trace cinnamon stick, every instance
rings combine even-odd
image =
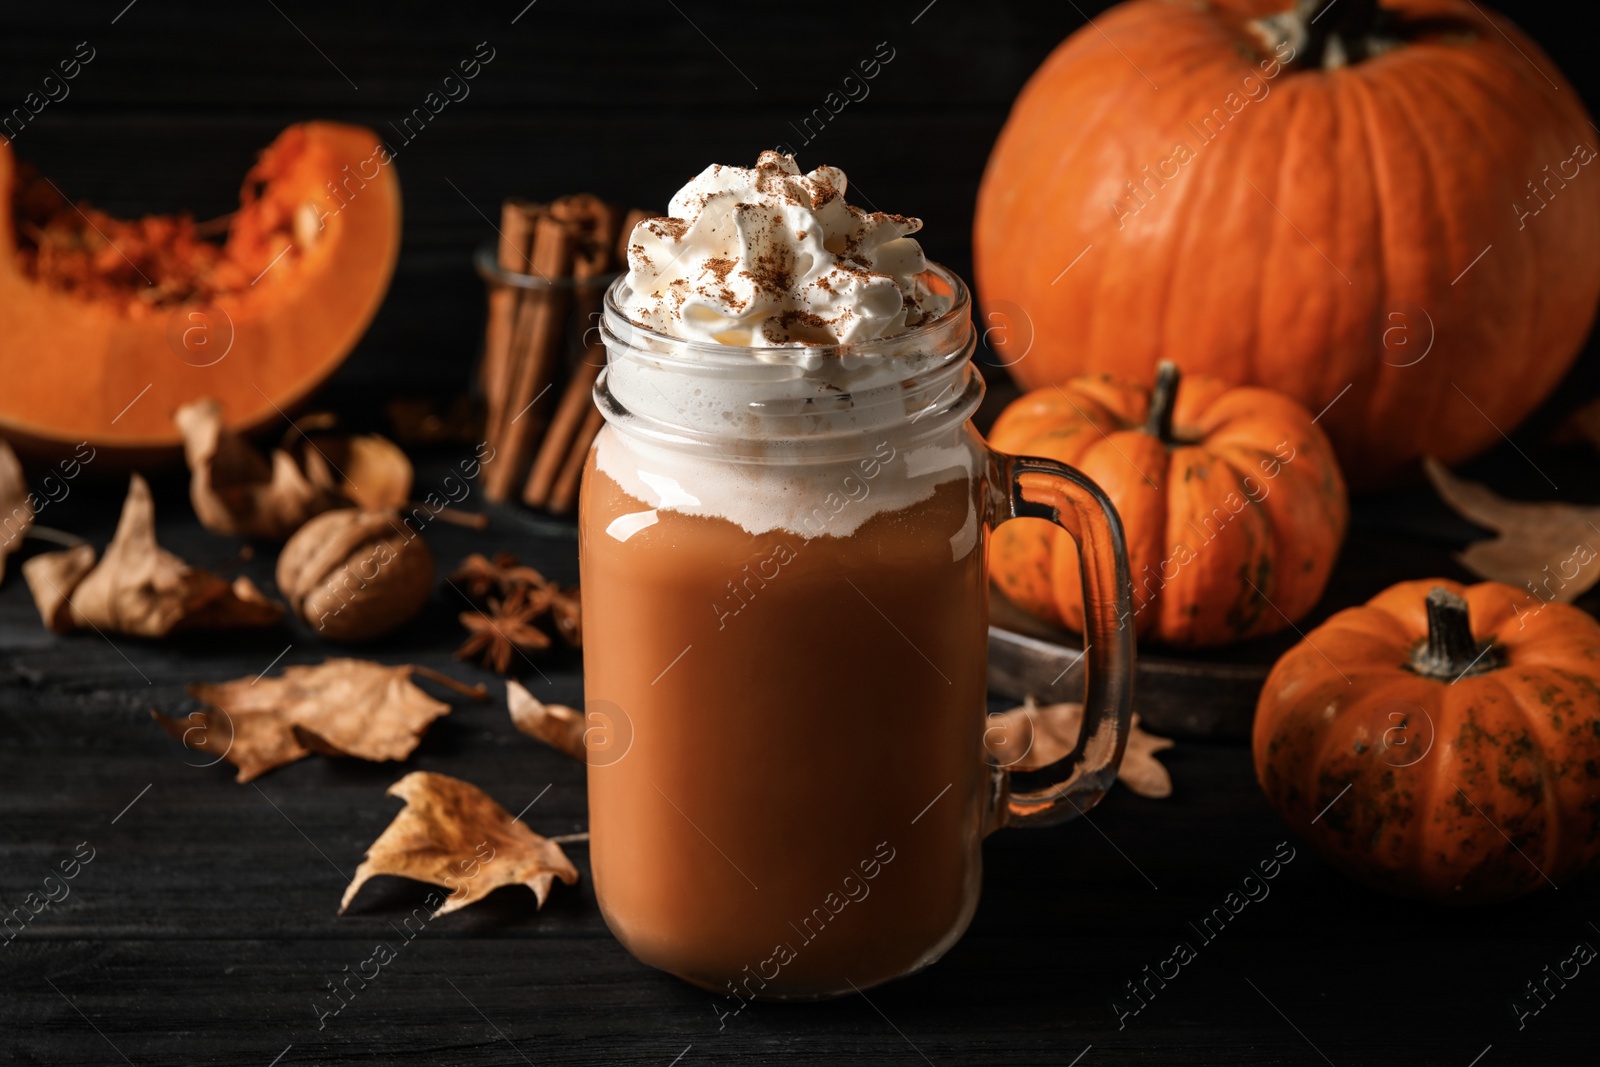
[[[581,428],[587,411],[593,407],[592,390],[602,367],[591,362],[596,357],[587,351],[574,370],[536,457],[523,492],[523,502],[534,507],[546,506]]]
[[[592,388],[605,360],[604,346],[594,326],[604,294],[589,283],[614,269],[614,247],[617,241],[618,212],[594,196],[580,195],[567,197],[552,204],[551,214],[569,225],[578,244],[573,267],[573,279],[578,282],[575,320],[589,342],[574,368],[534,460],[522,497],[531,506],[545,506],[583,422],[585,411],[592,406]]]
[[[591,277],[610,270],[614,251],[612,246],[617,240],[619,216],[618,209],[591,194],[574,194],[559,198],[549,206],[551,215],[566,224],[577,242],[574,254],[573,271]]]
[[[551,384],[565,332],[568,292],[560,287],[530,290],[519,305],[511,342],[512,372],[505,410],[506,420],[499,434],[494,461],[485,467],[485,492],[491,500],[503,501],[525,474],[546,417],[540,403]],[[546,212],[533,221],[532,272],[555,282],[570,274],[573,246],[567,227]]]
[[[522,291],[508,286],[498,286],[490,293],[484,357],[480,368],[481,382],[487,402],[486,437],[491,442],[498,442],[505,420],[505,407],[511,379],[511,345],[516,309]],[[514,199],[503,203],[496,263],[504,270],[526,274],[531,264],[532,226],[533,216],[528,209],[533,206]]]
[[[600,409],[591,403],[586,411],[583,424],[580,428],[557,479],[546,506],[549,511],[555,514],[569,514],[576,504],[582,473],[591,447],[603,424],[603,417]]]

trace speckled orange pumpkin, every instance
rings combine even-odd
[[[1348,523],[1346,488],[1327,439],[1299,403],[1263,388],[1233,388],[1213,378],[1183,378],[1173,364],[1163,363],[1153,389],[1100,377],[1086,377],[1026,394],[1003,411],[988,437],[998,451],[1056,459],[1082,470],[1107,492],[1122,519],[1129,553],[1137,634],[1183,648],[1217,645],[1281,630],[1310,611],[1324,590]],[[1042,519],[1019,519],[997,528],[991,540],[990,565],[994,582],[1016,605],[1046,621],[1082,631],[1083,609],[1076,548],[1070,537]]]
[[[1458,904],[1503,900],[1558,883],[1600,857],[1600,622],[1571,605],[1541,602],[1510,586],[1491,582],[1468,587],[1441,579],[1397,584],[1360,607],[1340,611],[1277,662],[1259,700],[1253,740],[1255,771],[1268,798],[1292,828],[1354,879],[1386,892]]]

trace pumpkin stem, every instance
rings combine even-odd
[[[1468,605],[1463,597],[1441,587],[1434,587],[1427,596],[1428,636],[1413,654],[1410,666],[1415,672],[1429,677],[1454,680],[1464,676],[1481,674],[1499,667],[1499,659],[1493,650],[1493,642],[1478,643],[1473,636]]]
[[[1258,19],[1251,24],[1270,50],[1277,52],[1285,43],[1292,48],[1288,62],[1300,69],[1335,69],[1364,60],[1401,43],[1395,32],[1393,13],[1381,8],[1377,0],[1296,0],[1292,10]]]
[[[1173,430],[1173,414],[1181,373],[1177,365],[1169,360],[1163,360],[1158,364],[1156,380],[1151,393],[1148,417],[1144,430],[1167,445],[1174,445]]]

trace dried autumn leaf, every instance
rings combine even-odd
[[[1498,534],[1495,538],[1473,543],[1455,558],[1475,575],[1526,589],[1539,582],[1538,598],[1569,603],[1600,581],[1600,555],[1589,545],[1600,536],[1600,507],[1585,507],[1557,502],[1531,503],[1508,500],[1479,484],[1458,478],[1431,456],[1424,461],[1426,473],[1441,498],[1461,516]]]
[[[584,737],[586,728],[584,712],[567,706],[542,703],[523,686],[512,679],[506,682],[508,706],[513,725],[520,731],[578,760],[584,760],[586,756]]]
[[[7,556],[19,548],[33,521],[34,515],[33,507],[20,463],[8,443],[0,439],[0,582],[4,579]]]
[[[305,439],[310,447],[303,452],[306,475],[313,484],[368,511],[400,510],[409,502],[414,471],[409,460],[397,445],[378,435],[318,435]]]
[[[985,735],[985,744],[991,756],[1001,765],[1020,770],[1032,770],[1047,766],[1071,752],[1077,742],[1082,722],[1083,705],[1070,702],[1040,706],[1030,695],[1023,706],[989,716],[989,725]],[[1169,797],[1172,791],[1170,775],[1153,754],[1174,746],[1173,740],[1148,734],[1140,728],[1139,717],[1134,713],[1124,756],[1116,777],[1137,795],[1153,798]]]
[[[557,843],[534,833],[474,785],[444,775],[419,771],[410,773],[390,787],[388,794],[402,798],[407,804],[372,845],[343,896],[339,910],[342,915],[360,889],[373,876],[387,873],[450,888],[450,895],[433,917],[449,913],[483,898],[502,885],[524,885],[532,890],[541,908],[557,878],[569,885],[575,884],[579,874]]]
[[[282,541],[315,515],[354,503],[370,510],[399,509],[408,502],[413,476],[411,463],[396,445],[377,435],[344,436],[328,434],[306,437],[307,419],[292,431],[305,444],[298,457],[286,447],[273,450],[268,458],[245,439],[223,427],[221,407],[215,400],[201,399],[181,407],[174,417],[184,439],[186,460],[191,473],[190,497],[202,525],[216,533]]]
[[[276,709],[232,712],[208,708],[193,711],[181,718],[169,718],[152,708],[152,717],[168,734],[188,747],[227,760],[238,768],[237,782],[246,783],[273,769],[299,760],[311,754],[312,750],[302,743],[292,727]]]
[[[53,633],[68,633],[74,629],[68,595],[94,567],[97,554],[92,546],[83,544],[66,550],[38,555],[24,563],[22,570],[44,625]]]
[[[238,768],[237,780],[242,783],[314,752],[374,761],[403,760],[413,752],[430,723],[451,711],[449,705],[426,694],[412,680],[413,674],[428,678],[478,700],[487,697],[482,687],[469,687],[429,669],[412,665],[389,666],[355,659],[332,659],[316,666],[290,666],[277,678],[248,677],[223,683],[191,685],[189,693],[208,707],[176,720],[151,712],[168,733],[193,748],[222,756]]]
[[[192,567],[156,543],[153,499],[146,481],[134,474],[115,535],[98,564],[85,568],[93,559],[93,550],[84,546],[34,557],[23,568],[45,626],[58,633],[86,628],[158,639],[183,629],[220,629],[270,626],[281,620],[283,606],[266,598],[249,580],[241,577],[231,584],[204,570]]]
[[[207,529],[220,534],[276,540],[284,539],[312,516],[345,503],[339,494],[325,487],[314,486],[287,451],[274,449],[269,460],[241,436],[224,428],[220,403],[204,398],[181,407],[173,417],[184,439],[185,457],[191,473],[190,496],[197,517]]]

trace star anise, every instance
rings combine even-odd
[[[464,613],[459,617],[471,634],[457,654],[459,658],[481,657],[483,664],[505,675],[511,665],[513,654],[549,648],[554,634],[574,649],[581,646],[581,606],[578,586],[562,587],[533,568],[519,563],[514,555],[502,551],[491,558],[477,552],[467,557],[451,576],[466,597],[484,610]]]
[[[481,602],[494,592],[504,592],[503,573],[515,563],[515,557],[508,553],[500,553],[492,560],[479,553],[472,553],[449,577],[450,581],[461,586],[464,593],[474,601]]]
[[[503,552],[497,554],[492,560],[479,553],[470,554],[451,576],[451,580],[461,585],[469,598],[481,602],[496,591],[504,597],[520,587],[541,588],[555,586],[534,568],[519,563],[512,553]]]
[[[456,658],[464,660],[478,657],[483,665],[502,675],[509,673],[513,653],[527,654],[547,648],[552,644],[551,637],[533,623],[550,608],[550,593],[521,585],[502,599],[488,599],[488,611],[461,612],[459,619],[469,632],[469,636],[456,653]]]

